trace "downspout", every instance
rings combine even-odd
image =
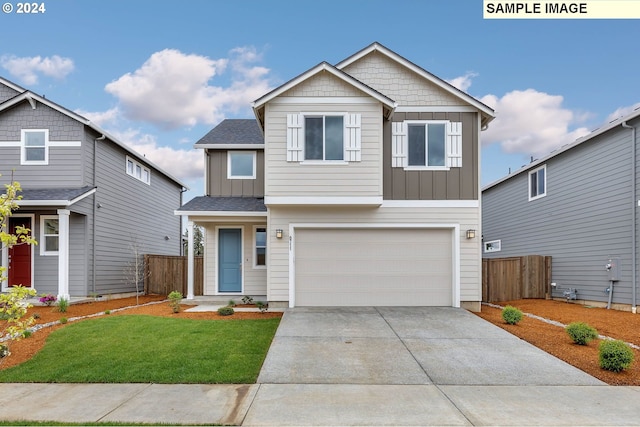
[[[637,267],[636,254],[637,239],[636,234],[636,157],[636,128],[628,125],[626,121],[621,124],[622,128],[629,129],[632,131],[631,144],[632,190],[632,203],[631,207],[632,211],[632,222],[631,226],[632,244],[632,313],[636,314],[637,310],[636,301],[637,275],[636,271]]]
[[[93,196],[93,215],[92,238],[92,293],[96,294],[96,227],[97,201],[97,190]],[[97,149],[98,141],[106,140],[106,136],[103,133],[101,136],[94,140],[93,165],[93,187],[97,189],[96,178],[97,174],[96,170],[97,160]]]

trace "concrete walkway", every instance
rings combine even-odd
[[[66,422],[110,421],[179,424],[218,424],[255,426],[392,425],[640,425],[640,387],[610,387],[464,310],[445,308],[364,308],[343,309],[295,309],[286,311],[256,384],[245,385],[75,384],[0,384],[0,420],[52,420]]]

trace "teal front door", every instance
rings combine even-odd
[[[241,249],[242,249],[241,240],[242,234],[241,229],[224,228],[219,230],[218,273],[218,292],[238,293],[242,292],[242,256]]]

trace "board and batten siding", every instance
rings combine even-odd
[[[406,171],[401,167],[392,167],[392,122],[384,121],[384,157],[383,164],[384,200],[477,200],[479,191],[479,164],[478,147],[479,135],[477,113],[413,112],[411,113],[394,113],[393,122],[401,122],[407,120],[445,120],[462,123],[462,167],[453,167],[445,171]]]
[[[203,291],[204,295],[216,295],[217,291],[217,284],[218,280],[216,276],[218,259],[217,258],[218,234],[217,236],[218,227],[233,228],[242,228],[243,250],[243,283],[244,295],[255,296],[267,296],[267,268],[254,267],[254,258],[255,254],[254,241],[254,226],[261,226],[266,227],[266,217],[262,219],[256,219],[256,222],[237,222],[237,218],[222,218],[218,223],[200,223],[204,229],[205,243],[204,260],[204,284]]]
[[[354,207],[317,207],[313,208],[297,207],[270,207],[270,213],[268,235],[268,301],[289,301],[289,224],[342,224],[346,223],[363,225],[378,224],[459,224],[460,232],[460,293],[461,301],[481,301],[481,269],[480,242],[479,238],[467,240],[465,234],[467,229],[480,229],[480,213],[478,208],[434,208],[430,209],[407,207],[386,207],[384,205],[380,208]],[[285,234],[283,239],[276,239],[275,229],[283,229]]]
[[[207,187],[207,195],[212,196],[231,196],[260,197],[264,196],[264,150],[245,150],[247,151],[256,151],[256,179],[228,179],[228,169],[227,150],[218,150],[208,149],[206,152],[207,159],[206,166],[208,169],[207,178],[209,181]],[[231,151],[241,151],[239,150],[228,150]]]
[[[80,187],[84,185],[83,166],[84,155],[81,147],[49,147],[49,161],[47,165],[20,165],[20,153],[21,129],[49,129],[49,141],[82,141],[84,136],[83,125],[63,114],[45,105],[37,104],[36,110],[32,109],[29,103],[25,102],[5,112],[0,115],[0,175],[0,184],[8,183],[12,175],[14,180],[19,182],[23,188],[61,188]]]
[[[179,255],[181,243],[180,217],[173,214],[180,205],[180,186],[151,167],[150,185],[126,174],[125,160],[128,153],[108,140],[99,141],[97,148],[96,201],[101,205],[96,211],[96,293],[111,293],[134,292],[136,287],[127,279],[125,270],[133,260],[132,245],[137,245],[140,254]],[[144,164],[144,157],[135,159]]]
[[[618,128],[598,136],[546,161],[546,196],[530,201],[528,195],[528,183],[529,175],[527,171],[483,191],[483,241],[501,240],[501,251],[482,254],[486,258],[497,258],[530,255],[552,256],[552,281],[557,284],[551,296],[562,298],[562,291],[570,287],[578,289],[578,299],[606,302],[609,296],[604,291],[609,285],[605,265],[608,257],[620,257],[622,264],[622,278],[614,287],[613,302],[629,303],[631,299],[631,207],[632,201],[630,182],[632,178],[630,159],[630,131]]]
[[[307,197],[320,196],[382,196],[382,105],[375,101],[360,103],[356,102],[352,103],[279,103],[277,101],[266,104],[265,159],[267,163],[267,175],[265,181],[265,196],[303,196]],[[306,164],[302,162],[287,162],[287,114],[298,114],[302,112],[330,113],[335,112],[361,114],[361,161],[344,164]]]

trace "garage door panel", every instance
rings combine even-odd
[[[419,305],[452,306],[452,235],[450,230],[402,229],[302,229],[295,232],[295,278],[296,306],[346,305]]]

